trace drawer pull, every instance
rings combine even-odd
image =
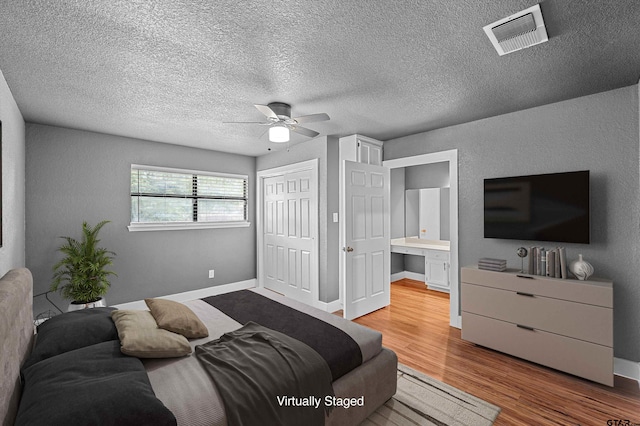
[[[535,329],[531,327],[523,325],[517,324],[515,325],[519,328],[525,329],[531,331],[535,331]]]
[[[515,275],[519,278],[531,279],[535,279],[531,276],[529,276],[517,274]]]
[[[517,296],[518,295],[529,297],[535,297],[535,295],[528,293],[520,292],[516,292]]]

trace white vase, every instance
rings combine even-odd
[[[582,254],[579,254],[579,259],[570,263],[569,270],[575,275],[578,280],[586,280],[594,273],[594,269],[592,265],[586,261],[583,260]]]

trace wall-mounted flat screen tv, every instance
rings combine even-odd
[[[589,170],[570,172],[484,179],[484,238],[490,238],[577,243],[589,244],[590,240],[590,215]]]

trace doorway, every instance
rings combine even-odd
[[[449,209],[450,269],[450,287],[449,308],[450,326],[461,328],[461,320],[459,312],[459,268],[458,245],[458,153],[456,149],[446,151],[401,158],[384,161],[383,165],[391,169],[392,173],[396,169],[429,164],[442,163],[448,163],[450,184]]]

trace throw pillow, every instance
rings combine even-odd
[[[184,356],[190,354],[192,350],[186,338],[182,335],[159,328],[154,318],[149,311],[143,310],[117,310],[112,313],[112,318],[115,323],[121,343],[121,350],[124,354],[141,358],[164,358]]]
[[[160,328],[180,334],[188,338],[198,338],[207,337],[209,333],[207,328],[190,308],[183,304],[175,301],[163,299],[144,299],[157,323]]]

